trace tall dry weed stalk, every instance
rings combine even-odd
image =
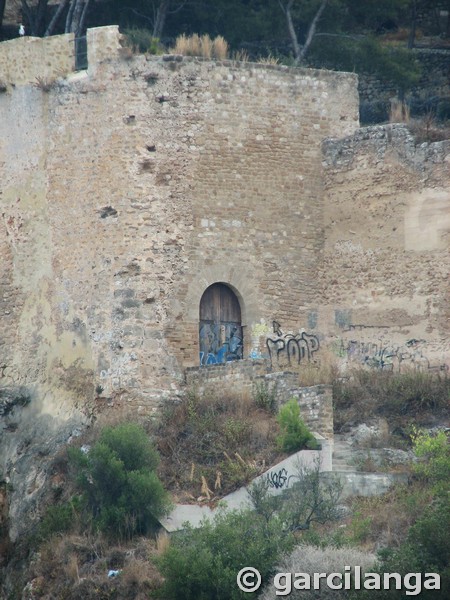
[[[221,36],[217,36],[213,42],[213,57],[219,60],[223,60],[227,58],[228,54],[228,44],[226,40]]]
[[[80,579],[79,574],[78,562],[78,558],[75,552],[70,554],[67,564],[64,567],[64,571],[67,579],[73,583],[79,583]]]
[[[245,49],[241,49],[233,52],[232,57],[233,60],[241,62],[249,62],[250,58],[248,53]]]
[[[396,99],[391,102],[389,118],[390,123],[409,123],[410,119],[410,109],[406,102]]]
[[[159,532],[156,537],[156,549],[157,555],[161,556],[163,554],[167,551],[170,545],[170,538],[168,534],[165,531]]]
[[[264,57],[260,56],[257,58],[257,62],[262,64],[271,65],[276,65],[280,63],[280,60],[276,57],[269,53],[269,55],[265,56]]]
[[[186,56],[194,56],[206,58],[213,58],[221,60],[227,58],[228,52],[228,44],[222,36],[217,36],[213,41],[207,33],[201,36],[195,34],[188,36],[182,34],[176,38],[175,46],[172,50],[172,52]]]

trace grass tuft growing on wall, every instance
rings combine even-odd
[[[212,40],[208,34],[200,36],[196,34],[189,36],[183,34],[177,37],[174,48],[170,51],[174,53],[186,56],[193,56],[211,59],[212,58],[220,60],[226,59],[228,55],[228,43],[222,36],[218,36]]]

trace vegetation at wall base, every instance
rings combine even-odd
[[[163,54],[164,49],[160,42],[160,40],[152,35],[150,30],[135,27],[137,28],[127,29],[123,31],[125,42],[125,46],[131,48],[134,53],[145,53],[153,55]]]
[[[245,397],[224,392],[206,391],[203,395],[191,390],[182,401],[167,405],[163,411],[156,433],[158,448],[161,455],[165,486],[182,501],[191,501],[201,496],[207,499],[218,498],[245,484],[285,456],[277,449],[275,439],[280,430],[275,417],[270,411],[258,406],[255,397]]]
[[[349,427],[378,416],[389,417],[391,430],[398,433],[407,441],[409,440],[409,426],[414,423],[420,425],[434,422],[440,417],[448,415],[450,396],[450,378],[446,372],[431,373],[412,370],[401,373],[383,370],[358,368],[351,371],[346,378],[336,378],[333,382],[333,392],[335,431],[340,432]]]
[[[159,462],[159,458],[146,433],[140,426],[130,423],[126,423],[115,427],[104,428],[98,441],[87,453],[78,448],[69,448],[69,458],[76,472],[76,480],[94,527],[114,537],[129,538],[136,534],[149,532],[157,526],[159,517],[165,514],[170,506],[169,498],[155,470]]]
[[[281,432],[277,439],[278,446],[283,452],[292,453],[304,449],[317,449],[318,445],[314,437],[300,417],[300,410],[296,399],[292,398],[286,404],[281,407],[277,416],[277,420],[280,426]]]
[[[268,521],[255,511],[241,511],[219,512],[212,521],[205,520],[200,527],[195,529],[190,526],[172,536],[170,546],[157,562],[165,581],[158,596],[167,600],[236,600],[255,596],[241,592],[236,584],[236,575],[242,567],[248,565],[258,569],[264,581],[273,573],[276,563],[282,555],[293,547],[294,538],[283,531],[282,524],[275,518]]]
[[[378,564],[376,569],[378,573],[393,572],[399,573],[403,576],[409,573],[438,573],[441,580],[440,590],[422,590],[419,597],[428,600],[447,600],[450,584],[450,539],[448,535],[450,528],[450,437],[443,431],[433,435],[416,430],[413,440],[415,453],[421,461],[413,466],[413,471],[420,480],[403,490],[403,502],[410,501],[403,505],[410,514],[411,508],[415,509],[412,523],[404,536],[396,546],[387,547],[380,551]],[[377,591],[377,598],[384,600],[404,598],[404,590]],[[353,597],[369,599],[373,597],[371,592],[364,592]],[[418,489],[422,492],[420,510],[416,503]]]

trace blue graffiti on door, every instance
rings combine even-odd
[[[224,323],[202,322],[200,329],[200,365],[207,365],[227,362],[242,359],[243,353],[242,328],[239,324],[233,323]]]

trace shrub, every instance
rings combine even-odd
[[[376,369],[369,369],[360,368],[351,371],[350,376],[346,381],[336,378],[333,384],[333,394],[335,422],[336,431],[340,431],[347,423],[358,424],[374,416],[388,416],[393,429],[399,425],[406,425],[413,420],[420,423],[426,421],[428,414],[432,413],[434,418],[440,412],[444,415],[448,409],[450,394],[450,377],[445,373],[430,373],[411,370],[400,373]]]
[[[450,120],[450,98],[444,98],[440,99],[437,105],[436,114],[437,119],[442,120]],[[0,86],[0,92],[1,90],[1,84]]]
[[[341,70],[354,71],[359,74],[363,73],[374,75],[382,80],[395,83],[399,91],[403,93],[417,83],[420,77],[421,69],[412,52],[401,47],[382,45],[377,37],[371,36],[365,36],[360,39],[351,39],[347,37],[337,38],[333,36],[329,38],[323,37],[317,37],[312,43],[309,56],[313,63],[322,67]]]
[[[285,452],[290,453],[300,450],[307,447],[311,449],[317,448],[317,443],[314,437],[302,420],[300,416],[300,410],[296,399],[292,397],[285,405],[280,408],[277,419],[281,429],[281,433],[277,440],[280,449]]]
[[[174,535],[168,548],[157,561],[159,567],[166,581],[160,591],[160,597],[166,600],[234,600],[247,598],[250,596],[240,591],[236,583],[236,577],[242,566],[251,566],[259,570],[263,580],[270,576],[274,566],[283,553],[291,549],[293,544],[293,537],[283,532],[279,522],[274,518],[268,521],[253,511],[218,512],[213,521],[203,521],[201,527],[194,529],[190,527]]]
[[[275,413],[277,406],[277,401],[276,396],[277,388],[276,384],[270,387],[267,382],[263,381],[257,381],[253,383],[252,395],[255,403],[257,407],[265,410],[270,413]]]
[[[447,497],[440,497],[425,510],[423,514],[409,530],[407,539],[396,549],[387,549],[380,552],[380,559],[376,570],[380,573],[400,573],[403,577],[408,573],[438,573],[441,579],[440,584],[440,590],[421,590],[420,598],[426,600],[447,600],[450,586],[450,540],[448,534],[450,526],[450,505]],[[405,597],[404,590],[377,591],[377,599],[384,600],[393,600]],[[369,600],[373,597],[371,592],[364,592],[354,598],[365,598]]]
[[[309,530],[313,523],[323,524],[337,520],[341,517],[341,510],[338,503],[342,492],[342,485],[337,478],[324,476],[320,471],[320,460],[317,459],[313,467],[298,466],[297,472],[289,477],[288,487],[283,490],[281,494],[274,495],[269,492],[269,481],[262,478],[255,482],[249,489],[250,498],[257,513],[261,515],[268,521],[275,516],[283,523],[283,529],[289,532]]]
[[[369,571],[375,560],[374,555],[348,547],[340,548],[333,547],[321,548],[310,545],[301,544],[295,547],[293,551],[277,568],[277,572],[291,573],[293,583],[295,579],[295,573],[303,573],[311,575],[315,573],[343,573],[346,566],[361,566],[363,572]],[[322,582],[319,590],[295,590],[292,583],[292,590],[288,597],[293,600],[318,600],[325,599],[336,600],[348,598],[348,592],[344,590],[333,590]],[[259,600],[272,600],[277,592],[276,586],[272,583],[266,587]],[[278,592],[289,591],[289,578],[283,578],[278,583]],[[311,588],[313,582],[311,576]]]
[[[157,523],[157,519],[167,511],[169,506],[168,497],[155,471],[158,463],[158,456],[144,430],[136,424],[124,424],[116,427],[106,428],[102,431],[99,440],[87,454],[76,448],[69,448],[69,457],[78,474],[77,481],[84,493],[84,497],[94,523],[100,530],[123,537],[130,537],[136,533],[145,533]]]
[[[162,50],[159,39],[152,36],[152,34],[149,30],[142,28],[134,28],[125,30],[124,34],[125,36],[125,43],[126,47],[130,48],[137,53],[147,53],[155,55],[161,54]]]
[[[450,447],[448,435],[443,430],[433,436],[427,433],[414,430],[412,436],[415,455],[422,460],[414,465],[413,469],[418,476],[424,478],[432,485],[436,492],[440,492],[444,488],[448,488],[450,480]]]
[[[82,508],[82,502],[80,498],[75,496],[68,502],[61,504],[49,506],[44,516],[39,525],[36,538],[40,541],[44,541],[56,533],[68,532],[74,524],[77,515]]]

